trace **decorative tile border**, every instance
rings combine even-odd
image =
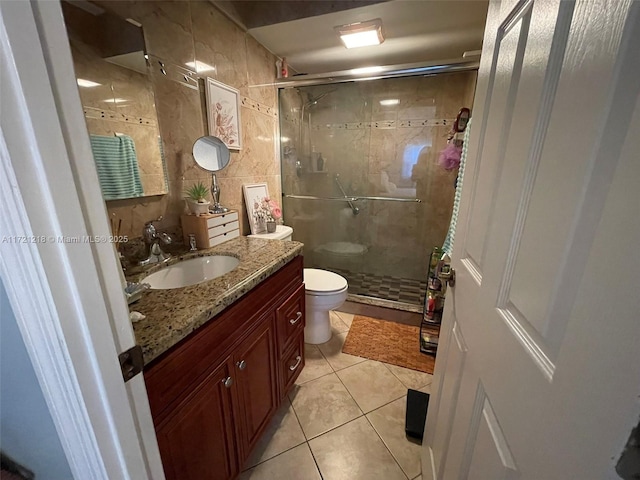
[[[456,119],[408,119],[406,120],[394,120],[363,122],[341,123],[317,125],[313,125],[312,129],[317,131],[324,130],[350,130],[375,129],[417,128],[445,126],[453,125]]]
[[[142,126],[157,127],[155,119],[145,117],[141,117],[126,115],[112,110],[95,108],[96,107],[83,106],[84,114],[86,118],[96,119],[100,119],[108,121],[119,122],[142,125]]]
[[[245,107],[258,112],[277,119],[278,117],[278,112],[277,108],[276,108],[262,104],[248,97],[241,97],[241,106]]]
[[[294,125],[299,125],[300,123],[300,116],[295,116],[288,112],[282,116],[282,117],[284,121],[290,123]]]

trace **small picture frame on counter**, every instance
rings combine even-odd
[[[268,187],[266,183],[256,183],[254,184],[247,184],[243,185],[243,192],[250,226],[251,230],[251,234],[259,234],[267,232],[266,219],[262,217],[263,207],[262,209],[263,200],[269,198]]]

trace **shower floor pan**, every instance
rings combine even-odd
[[[424,303],[427,286],[426,282],[398,277],[390,276],[383,276],[366,273],[355,273],[347,270],[339,269],[330,269],[343,276],[347,279],[349,286],[349,296],[353,295],[377,298],[390,301],[416,305],[421,307]]]

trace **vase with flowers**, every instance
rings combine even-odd
[[[264,197],[260,200],[254,202],[253,217],[256,225],[256,229],[258,233],[264,232],[265,228],[268,233],[275,233],[277,221],[282,217],[282,212],[278,204],[273,200],[268,197]]]

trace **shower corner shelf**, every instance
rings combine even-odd
[[[327,174],[330,172],[327,170],[323,170],[321,171],[310,171],[304,172],[307,174]]]

